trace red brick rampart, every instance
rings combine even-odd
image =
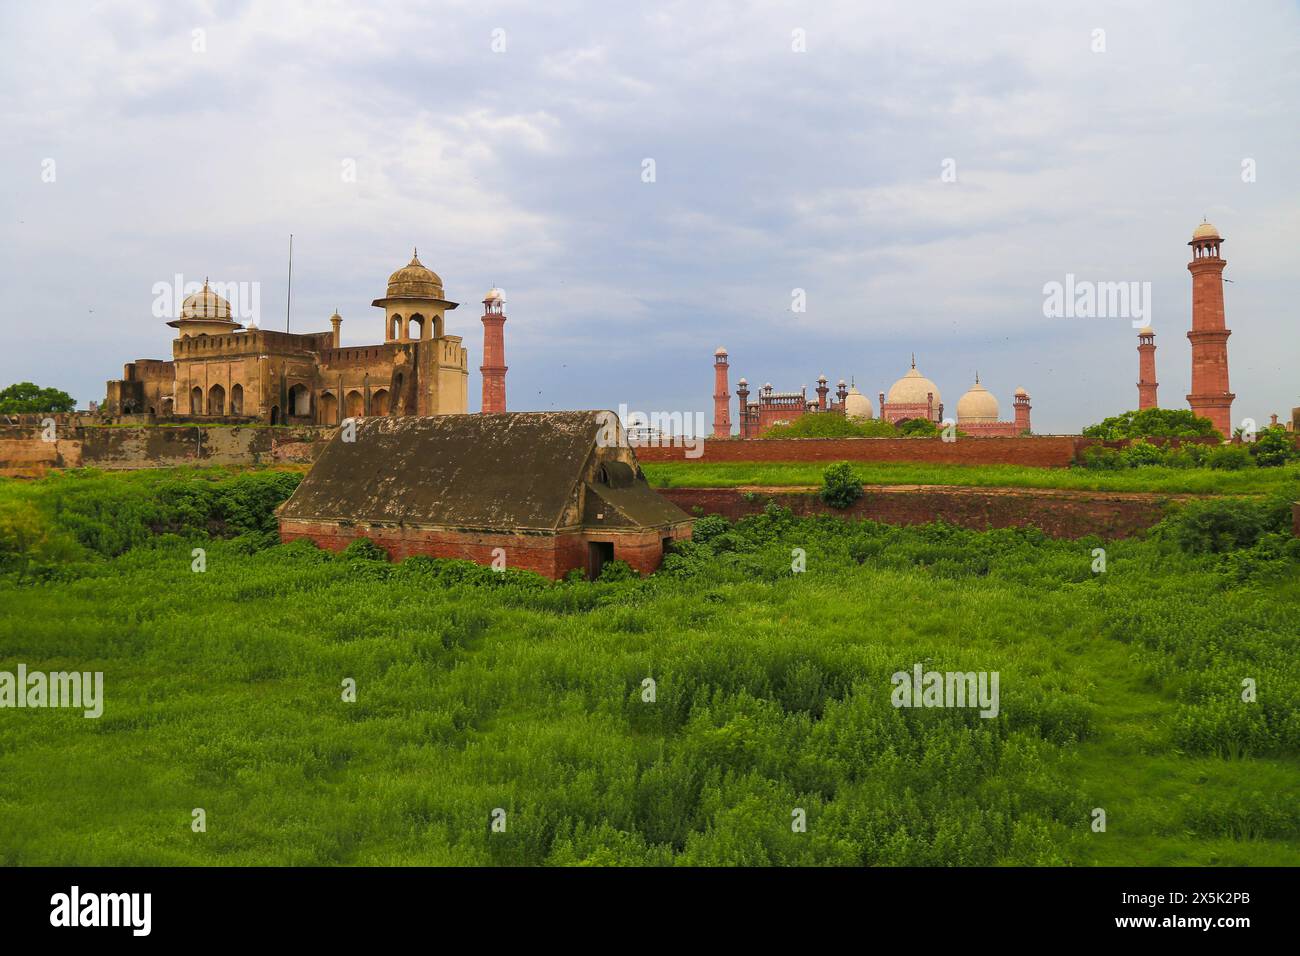
[[[704,440],[703,455],[694,459],[686,459],[687,449],[679,447],[637,447],[636,452],[640,462],[698,461],[708,463],[738,461],[786,462],[849,461],[982,465],[997,464],[1065,468],[1074,461],[1080,449],[1095,441],[1074,436],[1004,438],[961,438],[950,443],[938,438],[797,438]]]
[[[1035,525],[1051,536],[1070,539],[1093,535],[1109,538],[1127,537],[1139,533],[1161,520],[1169,503],[1189,496],[1040,489],[988,488],[914,485],[910,486],[867,486],[861,499],[848,509],[835,509],[821,501],[814,489],[766,488],[666,488],[657,490],[672,502],[691,514],[720,514],[732,520],[761,512],[770,500],[800,516],[830,514],[850,519],[905,525],[928,523],[938,520],[975,530]]]

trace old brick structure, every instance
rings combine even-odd
[[[446,299],[441,278],[412,255],[412,260],[389,277],[385,295],[371,304],[384,311],[383,343],[342,348],[340,341],[342,318],[336,311],[330,318],[330,331],[295,333],[271,331],[234,321],[229,301],[206,281],[202,289],[186,297],[169,326],[177,330],[171,361],[141,359],[126,365],[122,379],[108,382],[103,414],[110,416],[144,414],[166,420],[232,419],[273,424],[336,425],[346,418],[464,413],[467,409],[468,361],[461,337],[445,333],[445,315],[459,304]],[[504,410],[504,353],[499,298],[495,307],[485,300],[485,346],[492,345],[493,355],[484,355],[485,396],[491,395],[494,409]]]
[[[1219,254],[1223,240],[1214,224],[1204,222],[1195,229],[1189,244],[1193,251],[1193,260],[1187,265],[1192,277],[1192,328],[1187,334],[1192,347],[1191,392],[1186,396],[1190,407],[1197,416],[1208,418],[1225,438],[1232,435],[1231,405],[1235,397],[1229,390],[1227,340],[1231,333],[1226,327],[1222,275],[1227,262]]]
[[[713,436],[717,438],[729,437],[731,433],[731,423],[729,409],[730,395],[728,377],[729,363],[726,349],[720,346],[715,352],[715,375]]]
[[[1029,395],[1024,388],[1017,388],[1014,397],[1014,421],[999,421],[999,406],[995,396],[980,383],[977,371],[973,386],[958,400],[956,408],[957,414],[956,423],[960,432],[972,437],[1015,437],[1031,432]]]
[[[578,567],[594,578],[607,560],[623,560],[643,574],[657,570],[669,542],[690,537],[692,518],[649,488],[614,412],[579,411],[368,419],[358,422],[352,442],[341,428],[321,452],[310,473],[278,513],[281,540],[308,538],[325,548],[340,550],[359,537],[368,537],[398,561],[412,555],[462,559],[534,571],[555,580]]]

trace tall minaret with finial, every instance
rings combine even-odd
[[[504,299],[503,292],[494,286],[483,299],[484,311],[482,318],[484,329],[483,363],[480,369],[482,380],[481,412],[486,414],[506,412],[506,394],[505,381],[508,368],[505,364],[503,327],[507,317],[503,310]]]
[[[1157,398],[1158,384],[1156,380],[1154,332],[1149,325],[1138,330],[1139,373],[1138,390],[1138,410],[1144,410],[1158,407]]]
[[[719,438],[729,437],[731,433],[731,422],[729,413],[730,397],[728,375],[729,367],[728,354],[725,347],[719,346],[715,352],[715,378],[713,436]],[[744,407],[742,403],[741,410],[741,420],[743,421]]]
[[[1208,418],[1225,438],[1232,437],[1231,405],[1236,395],[1230,392],[1226,342],[1231,333],[1226,327],[1222,275],[1227,262],[1220,255],[1222,238],[1213,224],[1204,221],[1195,230],[1189,244],[1193,250],[1193,260],[1187,265],[1192,277],[1192,329],[1187,333],[1192,349],[1191,392],[1186,397],[1193,412],[1200,417]]]

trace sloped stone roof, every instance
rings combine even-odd
[[[324,448],[307,476],[280,510],[282,519],[426,525],[464,529],[554,531],[583,520],[579,508],[587,466],[596,451],[603,418],[598,411],[568,411],[361,419],[356,423],[355,442],[344,442],[341,428]],[[632,525],[674,523],[691,519],[639,480],[620,490],[619,510]]]

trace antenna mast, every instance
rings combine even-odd
[[[292,289],[292,263],[293,241],[293,235],[290,233],[289,242],[288,281],[288,288],[286,300],[286,333],[290,332],[290,312]]]

